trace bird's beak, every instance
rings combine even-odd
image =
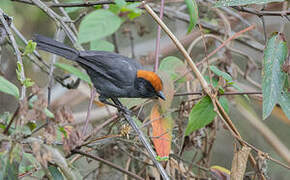
[[[158,91],[160,92],[157,92],[157,96],[164,100],[166,100],[164,93],[162,91]]]

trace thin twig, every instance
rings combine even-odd
[[[231,7],[239,11],[248,13],[253,14],[259,16],[285,16],[290,15],[290,11],[261,11],[251,8],[244,7],[234,6],[235,7]]]
[[[263,29],[264,37],[265,45],[267,42],[267,36],[266,29],[265,20],[264,16],[259,16],[262,22]]]
[[[154,68],[154,72],[157,72],[159,64],[159,60],[160,48],[161,32],[161,28],[158,24],[157,33],[156,41],[155,54],[155,59]],[[161,0],[160,13],[159,17],[162,21],[163,18],[164,8],[164,0]]]
[[[49,72],[48,93],[47,103],[49,107],[51,100],[51,91],[53,84],[54,77],[53,79],[54,66],[57,60],[58,56],[54,54],[52,54],[51,59],[50,67]],[[63,42],[64,38],[64,35],[62,34],[62,30],[58,29],[55,36],[55,39],[61,42]]]
[[[225,92],[219,95],[238,95],[253,94],[262,94],[262,92]],[[200,92],[187,92],[185,93],[177,93],[173,95],[176,96],[182,96],[197,95],[201,95],[204,93]]]
[[[64,16],[68,22],[73,22],[71,18],[68,14],[63,7],[59,7],[59,9]],[[74,23],[69,23],[69,25],[75,34],[79,33],[78,32],[76,26],[75,27]],[[52,0],[55,2],[53,3],[59,4],[59,1],[57,0]]]
[[[0,7],[0,20],[5,29],[13,47],[15,54],[16,55],[18,64],[20,68],[19,70],[20,76],[20,80],[22,85],[21,88],[21,95],[19,99],[21,101],[22,99],[23,101],[26,96],[26,88],[25,84],[23,84],[26,78],[25,77],[24,68],[22,59],[20,50],[19,49],[15,39],[13,35],[9,26],[4,17],[4,13]]]
[[[119,50],[117,41],[117,37],[116,33],[114,33],[111,35],[114,46],[114,51],[115,53],[119,53]]]
[[[119,166],[109,161],[97,156],[89,154],[79,150],[73,150],[73,153],[76,153],[84,156],[95,160],[98,161],[99,161],[119,171],[124,173],[133,178],[140,180],[144,180],[143,178],[131,172],[126,170]]]
[[[89,121],[90,114],[92,107],[93,102],[96,94],[96,91],[94,87],[92,87],[91,90],[91,95],[88,108],[86,119],[84,127],[82,133],[82,138],[85,136],[87,129]]]
[[[207,58],[209,58],[219,51],[222,48],[227,44],[238,37],[242,34],[255,28],[255,25],[252,25],[236,33],[232,36],[230,37],[226,40],[217,48],[209,54]],[[198,61],[197,66],[201,65],[202,64],[206,61],[206,57],[204,58],[199,62]]]
[[[20,105],[18,104],[17,108],[13,114],[13,116],[12,116],[10,121],[8,125],[6,127],[3,133],[4,134],[8,134],[10,128],[17,114],[19,113]]]

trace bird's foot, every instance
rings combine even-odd
[[[132,114],[131,113],[131,111],[124,106],[118,104],[114,104],[109,102],[104,98],[100,96],[99,99],[102,103],[113,106],[114,107],[118,109],[118,111],[128,115]]]

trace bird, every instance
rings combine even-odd
[[[163,92],[163,83],[160,77],[154,72],[145,70],[138,61],[113,52],[89,50],[81,51],[78,50],[65,45],[65,44],[45,36],[37,34],[34,34],[33,41],[37,43],[37,48],[44,51],[61,56],[69,60],[77,62],[83,69],[85,69],[91,80],[96,90],[99,94],[99,100],[105,104],[111,105],[121,110],[123,110],[119,102],[118,98],[152,98],[156,99],[160,98],[165,100],[165,96]],[[114,104],[109,102],[108,99],[112,100]]]

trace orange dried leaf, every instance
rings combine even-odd
[[[172,130],[171,119],[170,117],[166,118],[161,117],[160,115],[159,108],[157,104],[155,104],[152,109],[151,112],[150,118],[153,130],[153,137],[152,139],[158,156],[163,157],[168,157],[170,152],[171,146],[171,137],[172,139],[171,132]]]

